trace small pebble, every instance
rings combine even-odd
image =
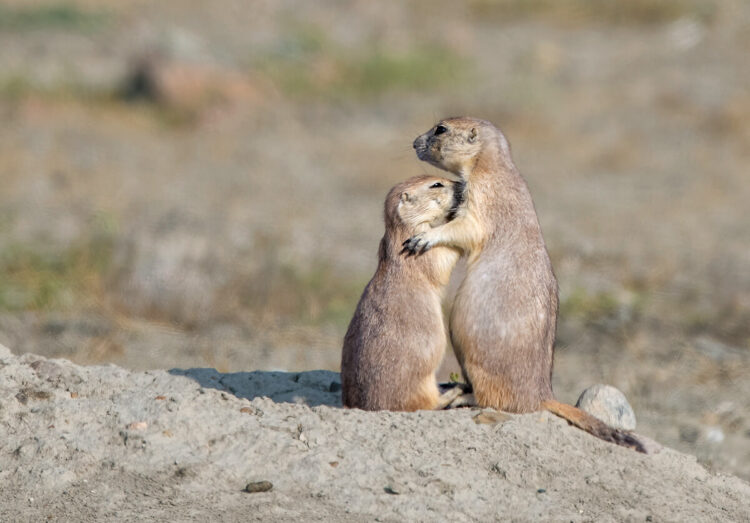
[[[492,409],[486,409],[476,415],[473,419],[475,423],[480,424],[495,424],[504,422],[510,419],[510,415],[500,411],[496,411]]]
[[[273,486],[270,481],[259,481],[255,482],[251,482],[247,484],[244,490],[246,492],[251,493],[266,492],[272,490]]]
[[[253,414],[254,412],[254,410],[250,407],[242,407],[240,410],[241,413],[249,414]]]
[[[398,495],[401,493],[393,487],[389,485],[384,488],[384,491],[389,494],[394,495]]]
[[[698,429],[694,427],[690,426],[683,426],[679,428],[679,434],[680,440],[689,443],[695,443],[697,440],[700,434]]]
[[[713,426],[715,427],[708,427],[706,431],[706,437],[707,441],[713,444],[719,444],[723,442],[725,438],[724,433],[720,427]]]
[[[159,395],[154,398],[156,400],[166,400],[166,396],[160,395]]]
[[[127,429],[132,430],[136,430],[140,431],[145,430],[148,428],[148,423],[144,421],[137,421],[139,422],[134,422],[130,423],[127,427]]]
[[[546,493],[546,489],[542,488],[538,488],[540,489],[537,489],[537,493]]]

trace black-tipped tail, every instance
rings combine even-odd
[[[645,446],[630,432],[613,428],[592,415],[576,407],[559,402],[555,400],[549,400],[542,403],[542,407],[552,413],[566,420],[570,423],[600,439],[625,447],[630,448],[642,453],[647,453]]]

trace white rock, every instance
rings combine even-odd
[[[576,404],[577,407],[593,415],[602,421],[615,428],[626,430],[634,430],[636,426],[636,420],[634,412],[623,393],[618,389],[612,386],[601,384],[597,384],[586,389],[580,396]]]

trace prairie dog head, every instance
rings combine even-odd
[[[401,194],[397,210],[399,216],[403,223],[413,230],[426,224],[432,227],[444,224],[448,221],[454,201],[454,182],[448,179],[436,178],[426,178],[406,188]]]
[[[395,186],[389,194],[386,207],[386,219],[392,223],[399,223],[410,231],[423,230],[444,224],[452,218],[462,198],[461,183],[439,177],[422,175],[410,179]]]
[[[443,119],[425,133],[417,137],[413,142],[413,146],[419,159],[437,167],[462,177],[466,176],[473,168],[480,154],[491,148],[496,148],[500,154],[510,156],[509,145],[502,133],[489,122],[475,118],[465,117]]]

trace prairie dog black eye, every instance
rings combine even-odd
[[[448,131],[448,130],[445,126],[441,125],[438,125],[435,130],[434,133],[434,135],[439,135],[444,133]]]
[[[433,188],[441,188],[445,186],[443,184],[439,182],[436,182],[430,186],[431,190]]]

